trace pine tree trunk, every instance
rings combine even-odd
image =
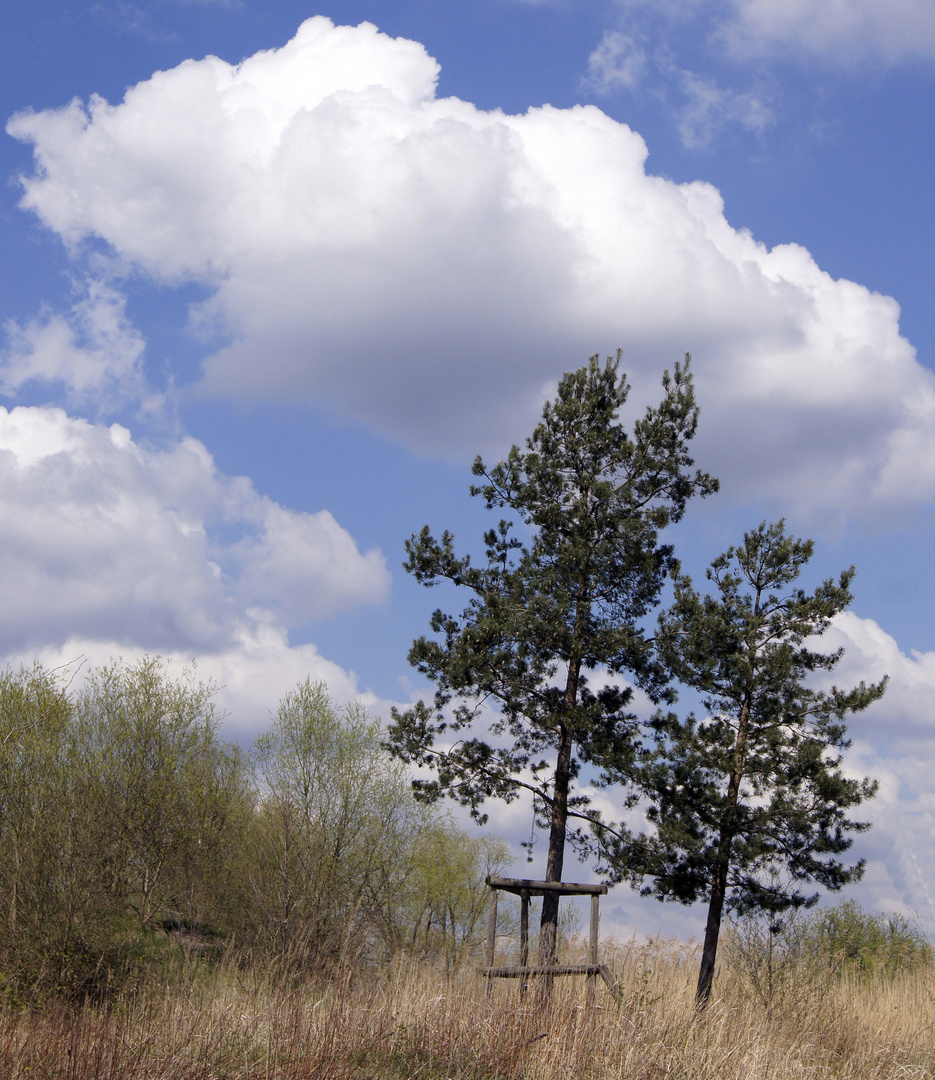
[[[555,775],[548,856],[545,880],[559,882],[562,878],[567,819],[567,806],[570,781],[570,765],[572,742],[569,732],[563,728]],[[547,892],[543,898],[539,944],[539,964],[543,966],[556,962],[557,921],[560,896],[554,892]]]
[[[560,882],[562,878],[567,819],[567,811],[572,743],[571,735],[563,725],[554,782],[548,858],[545,880]],[[556,961],[558,909],[560,897],[557,892],[547,891],[543,897],[540,927],[538,964],[543,967],[554,965]],[[538,996],[540,1005],[545,1004],[550,997],[553,980],[551,976],[545,975],[539,979]]]
[[[729,780],[725,812],[722,822],[718,850],[718,857],[713,876],[705,933],[705,937],[696,993],[696,1005],[700,1010],[706,1007],[711,993],[722,913],[726,895],[727,883],[735,827],[734,823],[745,764],[745,755],[750,719],[750,696],[748,692],[741,708]]]
[[[704,942],[696,994],[696,1007],[704,1010],[710,998],[716,959],[720,927],[726,891],[728,864],[727,860],[719,860],[715,870],[709,902]]]
[[[553,789],[551,824],[546,876],[547,881],[562,882],[573,742],[571,731],[560,720],[558,726],[560,736]],[[547,890],[543,898],[539,944],[539,966],[553,966],[556,962],[558,912],[560,895]],[[577,703],[581,664],[580,658],[573,655],[569,660],[563,701],[565,710],[571,715]],[[546,1004],[551,994],[553,980],[551,976],[541,976],[539,986],[539,1004]],[[580,631],[582,621],[589,607],[580,599],[576,605],[575,624],[576,636]],[[582,594],[586,588],[586,578],[581,584]]]

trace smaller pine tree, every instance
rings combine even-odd
[[[642,785],[650,801],[648,816],[657,829],[636,871],[652,881],[643,891],[662,900],[707,901],[708,911],[696,999],[702,1007],[710,997],[722,914],[726,911],[773,913],[814,904],[818,894],[803,891],[807,882],[835,890],[862,876],[863,862],[846,865],[837,858],[851,847],[853,834],[869,827],[847,817],[849,811],[876,792],[874,780],[846,778],[840,770],[841,754],[847,747],[845,717],[870,705],[883,695],[886,681],[845,691],[813,689],[814,673],[834,669],[843,652],[817,652],[813,641],[849,603],[853,567],[809,593],[791,586],[812,554],[813,543],[786,536],[783,522],[761,525],[712,563],[707,575],[718,595],[699,596],[686,576],[676,579],[674,605],[659,618],[658,649],[677,680],[700,693],[706,715],[701,719],[659,711],[652,721],[656,743],[643,768]]]

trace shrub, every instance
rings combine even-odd
[[[891,975],[898,971],[931,965],[934,950],[920,927],[902,915],[866,912],[855,901],[849,900],[814,914],[802,923],[797,948],[804,956],[827,965],[835,972],[849,968],[867,972],[881,972]]]

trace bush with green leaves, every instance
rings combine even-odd
[[[252,825],[242,933],[260,953],[273,954],[284,967],[322,966],[353,955],[382,960],[403,949],[456,965],[476,941],[476,927],[486,903],[485,875],[501,869],[506,857],[502,843],[488,838],[474,840],[413,797],[406,769],[385,750],[381,725],[360,702],[337,706],[324,683],[305,680],[283,698],[270,729],[256,740],[252,757],[257,806]]]
[[[358,957],[380,962],[403,950],[455,967],[476,949],[487,895],[485,876],[502,869],[507,854],[501,841],[469,837],[447,818],[414,799],[404,767],[385,750],[380,723],[359,703],[337,706],[322,683],[306,681],[284,696],[270,729],[258,738],[251,757],[222,738],[214,687],[199,680],[192,667],[175,672],[159,657],[129,664],[118,661],[87,672],[75,692],[57,674],[38,667],[0,674],[0,998],[17,1002],[38,991],[98,996],[132,986],[147,972],[174,979],[180,964],[210,959],[230,942],[262,964],[303,971]]]
[[[252,757],[258,804],[252,830],[245,931],[255,946],[278,955],[282,962],[333,959],[367,932],[377,898],[389,885],[384,869],[399,862],[399,849],[408,847],[408,832],[412,829],[411,798],[402,770],[383,749],[380,725],[359,702],[339,707],[333,702],[324,683],[307,680],[283,697],[270,729],[256,740]]]
[[[40,977],[59,982],[76,948],[73,928],[88,905],[86,870],[83,860],[84,823],[69,811],[74,805],[70,742],[73,708],[56,676],[37,667],[0,673],[0,911],[0,956],[6,989],[26,987]]]
[[[102,892],[113,909],[135,914],[141,927],[202,924],[216,919],[230,872],[232,855],[241,842],[251,800],[243,754],[220,736],[221,715],[214,704],[215,687],[198,679],[194,668],[185,668],[174,678],[163,660],[148,657],[131,666],[117,662],[90,672],[76,698],[76,770],[87,811],[95,822],[94,854]]]
[[[900,971],[931,965],[933,961],[933,948],[920,926],[901,914],[895,913],[888,914],[866,911],[852,899],[812,914],[800,925],[796,947],[799,955],[818,962],[834,971],[854,970],[892,975]]]
[[[490,896],[486,883],[487,875],[500,874],[510,861],[508,844],[495,837],[472,838],[448,819],[438,819],[428,823],[419,838],[412,857],[413,874],[410,883],[410,908],[407,921],[411,924],[409,951],[428,959],[443,959],[447,971],[455,968],[480,942],[479,930],[484,921]]]
[[[730,920],[728,965],[743,978],[751,993],[770,1012],[777,1006],[793,1007],[800,1013],[817,1003],[830,981],[845,975],[891,978],[901,973],[932,967],[935,952],[920,926],[902,915],[868,912],[851,899],[812,913],[792,910],[780,917],[762,912],[750,912]]]
[[[70,694],[60,675],[37,666],[0,674],[0,907],[0,968],[7,998],[52,988],[66,993],[95,994],[173,953],[166,927],[206,927],[221,915],[250,803],[243,760],[237,748],[221,740],[212,687],[198,681],[189,669],[174,677],[160,659],[146,658],[130,666],[119,662],[88,672],[79,691]]]

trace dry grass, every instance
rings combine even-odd
[[[693,1013],[694,958],[673,945],[658,943],[604,951],[624,996],[619,1008],[601,988],[596,1009],[585,1009],[583,979],[558,979],[550,1008],[537,1012],[533,992],[521,1004],[514,980],[497,981],[489,995],[475,971],[464,970],[449,981],[438,971],[409,963],[383,971],[290,989],[238,973],[232,964],[207,975],[194,966],[182,983],[166,989],[153,983],[109,1008],[50,1006],[29,1011],[0,1013],[0,1076],[5,1080],[294,1080],[301,1078],[395,1080],[570,1080],[577,1077],[622,1080],[788,1080],[813,1077],[858,1080],[904,1080],[935,1075],[935,987],[930,969],[893,979],[843,980],[801,971],[770,1011],[727,966],[719,972],[712,1004],[700,1020]]]

